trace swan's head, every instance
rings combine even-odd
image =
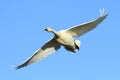
[[[52,32],[53,32],[53,29],[49,27],[48,26],[45,30],[45,31]]]
[[[49,27],[48,26],[45,30],[45,31],[50,32],[51,32],[57,36],[59,36],[57,31],[56,31],[53,29]]]

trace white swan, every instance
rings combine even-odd
[[[65,49],[69,51],[76,52],[78,49],[79,51],[80,45],[80,41],[78,40],[74,40],[75,37],[78,37],[89,31],[93,29],[101,22],[106,18],[108,14],[104,13],[104,10],[100,10],[101,14],[99,15],[101,16],[96,19],[86,23],[78,25],[68,29],[64,30],[62,30],[58,32],[49,27],[45,29],[46,31],[51,32],[54,34],[54,37],[49,41],[41,48],[36,51],[28,60],[16,67],[16,69],[18,69],[31,64],[32,63],[38,62],[39,61],[51,54],[59,49],[61,45],[65,47]]]

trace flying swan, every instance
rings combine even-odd
[[[49,41],[41,48],[36,51],[31,57],[21,64],[16,67],[16,69],[20,69],[21,68],[29,65],[33,63],[37,62],[41,60],[49,55],[50,55],[59,49],[61,45],[64,46],[65,49],[72,52],[77,52],[75,51],[79,50],[81,42],[80,44],[80,40],[75,40],[74,38],[80,37],[80,36],[93,29],[97,27],[99,23],[100,23],[106,18],[108,14],[104,12],[104,9],[100,9],[100,16],[96,19],[89,22],[84,23],[76,26],[74,26],[65,30],[62,30],[58,32],[53,29],[49,27],[48,26],[45,30],[49,32],[52,32],[54,35],[54,37]]]

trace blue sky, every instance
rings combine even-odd
[[[0,80],[120,80],[120,27],[119,29],[120,24],[119,19],[120,15],[119,6],[120,1],[116,0],[80,0],[44,0],[0,0],[0,37],[1,35],[0,42],[0,58],[1,64],[0,73],[1,75]],[[30,56],[39,48],[53,36],[53,34],[48,33],[44,31],[44,27],[45,28],[49,26],[59,31],[59,30],[68,28],[72,26],[92,20],[98,17],[99,17],[99,9],[101,8],[105,8],[105,11],[109,13],[109,15],[97,28],[90,32],[79,38],[77,39],[80,39],[82,44],[80,49],[76,54],[67,51],[62,48],[57,52],[54,54],[46,58],[40,62],[33,64],[27,67],[23,68],[19,70],[14,70],[15,66],[16,66],[25,60]]]

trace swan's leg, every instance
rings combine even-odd
[[[76,50],[79,50],[81,45],[81,44],[80,40],[75,40],[75,46]]]

